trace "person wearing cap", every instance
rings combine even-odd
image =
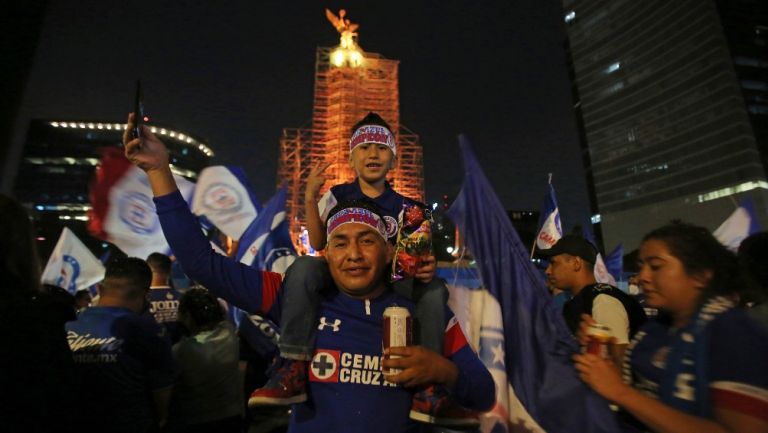
[[[479,411],[489,410],[495,402],[495,387],[492,377],[467,342],[455,318],[446,311],[447,322],[443,323],[445,350],[443,356],[421,346],[393,348],[382,354],[383,310],[394,304],[406,308],[414,315],[417,311],[414,302],[398,294],[387,284],[386,273],[394,254],[392,245],[387,240],[386,223],[372,205],[357,202],[337,205],[328,214],[325,233],[329,243],[326,257],[334,291],[323,294],[317,312],[320,317],[310,363],[307,401],[292,405],[289,431],[316,432],[383,432],[416,431],[419,426],[409,418],[414,396],[420,388],[434,384],[443,386],[460,405]],[[140,139],[131,139],[132,116],[130,114],[124,140],[126,157],[147,173],[161,225],[166,238],[186,273],[216,295],[251,313],[261,313],[279,324],[285,299],[279,274],[255,269],[213,252],[177,188],[168,164],[168,153],[162,142],[144,126]],[[401,373],[384,375],[391,368],[401,369]]]
[[[597,323],[607,326],[615,340],[611,347],[612,358],[617,365],[621,365],[624,352],[631,338],[645,321],[646,317],[644,310],[635,299],[613,286],[597,282],[594,275],[594,267],[597,257],[597,250],[591,243],[578,236],[566,235],[559,240],[550,249],[540,250],[539,254],[549,258],[549,263],[545,271],[549,284],[570,293],[573,297],[563,306],[563,312],[567,325],[576,336],[582,314],[590,315]]]

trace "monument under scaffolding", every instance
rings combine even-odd
[[[278,184],[286,183],[287,189],[286,210],[290,217],[292,238],[297,245],[304,221],[304,190],[308,174],[313,167],[322,163],[334,163],[324,172],[328,178],[321,195],[332,185],[348,182],[355,178],[355,174],[349,165],[349,141],[352,127],[370,111],[378,113],[391,127],[397,143],[397,156],[395,168],[389,172],[388,182],[401,194],[423,202],[424,196],[422,150],[418,136],[400,124],[399,108],[398,61],[384,58],[381,54],[364,52],[357,43],[357,24],[352,24],[345,17],[345,11],[341,10],[338,17],[326,9],[326,14],[341,36],[340,46],[334,47],[318,47],[316,53],[314,99],[311,126],[307,128],[284,128],[280,141],[280,158],[278,166]]]

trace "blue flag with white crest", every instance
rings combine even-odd
[[[605,263],[608,272],[618,281],[622,279],[623,269],[623,245],[620,243],[615,247],[613,251],[606,256]]]
[[[295,259],[296,253],[289,231],[289,222],[286,215],[285,207],[287,188],[283,185],[264,207],[257,218],[250,225],[241,238],[235,258],[242,263],[262,270],[283,273]]]
[[[280,273],[284,273],[296,258],[296,252],[289,231],[289,222],[286,215],[285,207],[287,187],[283,185],[264,207],[256,218],[249,226],[240,239],[235,258],[242,263],[258,269]],[[235,324],[239,326],[240,316],[235,316]]]
[[[561,313],[555,309],[542,277],[533,265],[512,224],[489,182],[483,173],[466,139],[460,138],[465,167],[465,178],[461,191],[447,213],[458,227],[475,261],[483,288],[488,294],[486,304],[493,313],[471,311],[483,316],[496,317],[494,324],[481,317],[479,354],[497,381],[497,402],[507,402],[508,407],[494,408],[494,412],[508,414],[508,420],[492,420],[495,424],[482,424],[483,431],[508,431],[515,428],[511,420],[521,418],[520,411],[525,411],[539,425],[527,428],[531,431],[545,431],[549,433],[615,432],[619,429],[606,401],[590,390],[578,377],[570,357],[579,350],[565,323]],[[505,377],[505,383],[498,383],[499,377]],[[512,400],[518,400],[521,405],[515,406]]]

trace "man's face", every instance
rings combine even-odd
[[[371,143],[364,143],[355,147],[352,151],[350,157],[350,164],[360,178],[369,183],[373,183],[384,179],[386,175],[393,165],[394,156],[391,150],[385,144]]]
[[[393,255],[391,246],[370,226],[357,223],[348,223],[342,225],[331,233],[326,251],[326,257],[332,277],[338,288],[347,294],[356,297],[364,297],[384,287],[384,276]]]
[[[574,257],[567,254],[560,254],[550,258],[549,263],[545,271],[550,287],[552,287],[568,291],[572,290],[572,278],[575,273],[573,266]]]

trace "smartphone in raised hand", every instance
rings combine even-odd
[[[134,109],[134,123],[132,133],[133,139],[141,137],[141,130],[145,115],[144,112],[143,98],[141,85],[141,81],[137,79],[136,84],[135,102]]]

